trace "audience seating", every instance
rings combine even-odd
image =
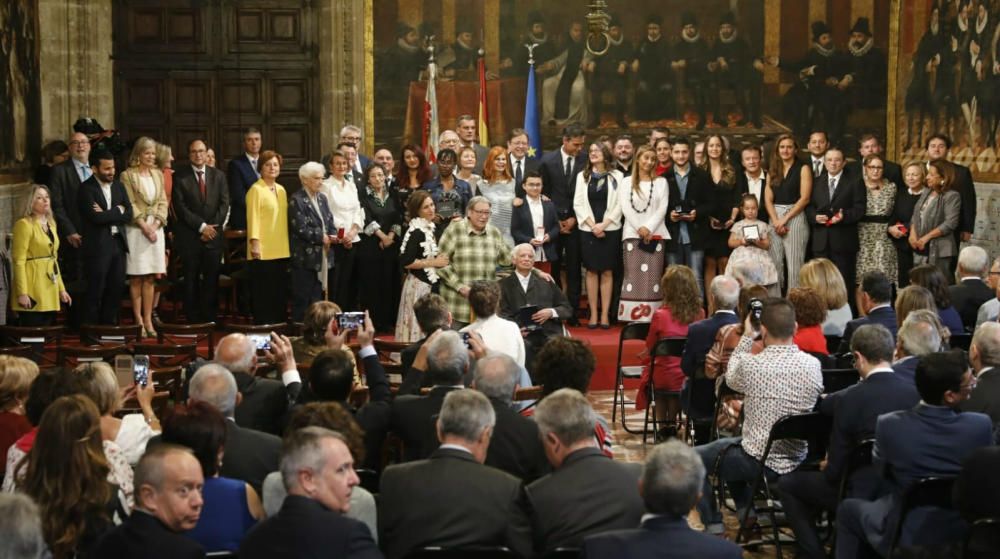
[[[156,386],[157,390],[169,393],[171,398],[175,404],[181,403],[182,398],[183,380],[183,368],[179,366],[151,369],[150,376]]]
[[[400,352],[412,344],[398,341],[376,338],[373,342],[374,347],[378,355],[380,361],[384,364],[388,362],[393,363],[400,363]]]
[[[851,476],[856,471],[861,468],[872,464],[875,439],[869,438],[858,442],[853,446],[848,455],[846,463],[839,482],[838,497],[838,501],[842,500],[847,496],[848,483]]]
[[[80,340],[82,344],[91,345],[116,345],[137,343],[141,341],[142,335],[142,326],[138,324],[122,325],[105,325],[85,324],[80,326]]]
[[[407,554],[407,559],[467,559],[471,557],[478,559],[517,559],[519,555],[507,548],[502,546],[494,547],[454,548],[426,547]]]
[[[893,556],[899,544],[908,513],[919,507],[933,507],[947,509],[953,509],[952,493],[955,477],[927,477],[919,480],[909,487],[903,494],[900,507],[899,519],[892,535],[889,557]]]
[[[363,468],[356,468],[355,471],[360,481],[359,485],[374,495],[379,494],[380,477],[380,473],[375,470]]]
[[[666,337],[658,340],[650,353],[650,361],[649,368],[651,372],[655,370],[655,364],[657,357],[674,357],[681,358],[687,341],[687,337]],[[644,445],[650,432],[649,427],[651,423],[654,442],[658,429],[655,405],[655,394],[680,398],[681,391],[659,391],[655,389],[653,381],[651,377],[648,387],[649,404],[644,412],[643,441]],[[678,430],[682,423],[679,419],[677,423]]]
[[[825,335],[826,342],[827,346],[827,350],[830,355],[833,355],[838,349],[842,340],[842,336],[830,335]]]
[[[156,321],[158,343],[165,344],[187,345],[192,343],[197,346],[203,341],[207,341],[207,353],[200,356],[210,360],[214,358],[216,324],[212,322],[193,324],[183,324],[167,323]]]
[[[833,369],[822,369],[823,383],[823,394],[830,394],[857,384],[860,379],[860,375],[856,369],[852,368]]]
[[[741,394],[729,387],[727,383],[723,381],[719,386],[717,395],[716,396],[716,405],[714,411],[711,428],[710,438],[713,440],[720,438],[718,426],[718,418],[721,410],[723,398],[726,396]],[[743,410],[741,406],[738,424],[742,426],[743,414]]]
[[[219,288],[229,291],[229,296],[220,298],[226,307],[227,314],[234,316],[239,314],[238,296],[241,285],[245,278],[245,271],[247,247],[246,230],[231,230],[227,229],[223,232],[225,243],[223,254],[223,266],[219,278]]]
[[[952,333],[949,339],[950,347],[954,349],[960,349],[968,351],[970,347],[973,335],[972,333],[962,333],[956,334]]]
[[[115,346],[109,345],[73,346],[65,345],[59,348],[57,362],[58,366],[69,368],[74,368],[78,365],[87,362],[91,362],[104,361],[109,363],[113,363],[114,357],[117,355],[130,353],[126,345],[120,344]]]
[[[626,403],[633,403],[627,399],[624,392],[624,379],[640,379],[643,369],[643,365],[622,366],[624,343],[629,340],[638,340],[645,341],[650,327],[649,322],[632,322],[627,324],[622,328],[619,338],[616,366],[616,378],[615,382],[611,423],[615,422],[617,413],[621,414],[622,425],[625,431],[632,434],[636,434],[640,431],[631,430],[627,424],[625,409]]]
[[[157,391],[154,395],[152,403],[152,407],[155,415],[161,420],[165,418],[170,408],[170,394],[165,391]],[[141,413],[141,409],[137,401],[133,398],[123,403],[123,406],[114,415],[120,418],[130,414]]]
[[[542,557],[544,559],[573,559],[581,556],[581,549],[575,548],[560,547],[545,553]]]
[[[197,346],[193,344],[169,345],[137,343],[132,345],[132,351],[133,355],[148,355],[150,359],[150,367],[154,369],[177,366],[185,367],[197,358]]]
[[[28,327],[10,326],[0,326],[0,345],[9,347],[14,346],[29,345],[32,349],[31,357],[40,367],[53,366],[58,366],[58,351],[63,342],[64,330],[63,326]]]
[[[981,518],[972,523],[964,543],[962,555],[963,559],[993,559],[1000,556],[1000,518]]]
[[[25,358],[28,359],[32,359],[33,353],[33,348],[28,345],[22,345],[21,344],[8,346],[0,347],[0,355],[7,355]]]
[[[273,332],[280,334],[286,334],[288,327],[288,323],[280,323],[256,325],[254,324],[240,324],[226,322],[222,324],[223,329],[229,332],[243,333],[247,335],[254,334],[269,334]]]
[[[304,323],[300,322],[292,321],[288,321],[287,324],[285,335],[291,337],[298,337],[303,335],[304,327]]]

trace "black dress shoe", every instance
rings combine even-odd
[[[574,316],[565,321],[569,326],[578,327],[580,326],[580,322],[579,319]]]

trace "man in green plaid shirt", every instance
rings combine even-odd
[[[495,280],[500,267],[510,267],[512,247],[506,243],[499,229],[489,223],[492,203],[485,197],[477,196],[471,199],[467,206],[466,219],[451,222],[439,240],[439,254],[449,257],[450,264],[436,271],[442,281],[440,294],[446,300],[457,328],[459,323],[463,326],[472,321],[471,310],[467,299],[470,288],[469,284],[476,280]]]

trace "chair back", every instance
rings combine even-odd
[[[156,325],[159,344],[182,345],[194,344],[199,347],[202,341],[207,341],[207,350],[199,355],[209,360],[214,358],[216,324],[212,322],[189,324],[166,323],[157,321]]]
[[[393,340],[388,340],[376,338],[372,342],[381,362],[400,362],[401,358],[400,354],[402,350],[410,346],[412,344]]]
[[[839,368],[835,369],[822,369],[823,385],[823,394],[829,394],[853,386],[859,382],[860,376],[857,370],[853,368]]]
[[[822,369],[835,368],[836,362],[836,358],[827,354],[815,352],[806,352],[811,356],[817,359],[820,363]]]
[[[806,462],[817,461],[823,457],[832,427],[832,419],[828,416],[815,411],[810,413],[788,415],[780,419],[772,426],[761,462],[765,462],[774,443],[786,440],[801,440],[808,442],[808,454]]]
[[[860,441],[853,445],[847,457],[846,463],[839,482],[839,500],[845,499],[847,491],[849,481],[854,472],[863,467],[871,465],[873,460],[872,457],[875,439],[869,438]]]
[[[908,514],[915,509],[922,507],[933,507],[943,509],[953,509],[953,503],[952,492],[956,477],[926,477],[915,482],[903,492],[898,520],[893,533],[889,556],[892,556],[900,540],[906,520]]]
[[[116,355],[128,353],[128,349],[124,344],[114,345],[70,346],[63,346],[58,349],[58,365],[67,368],[74,368],[81,363],[102,361],[112,364]]]
[[[225,265],[241,266],[246,263],[247,239],[247,234],[245,230],[230,230],[226,229],[224,233],[225,247],[223,255],[223,261]]]
[[[132,349],[133,355],[148,355],[150,359],[150,366],[153,368],[178,367],[185,367],[197,358],[197,346],[193,344],[167,345],[168,344],[143,344],[133,344]]]
[[[1000,556],[1000,518],[982,518],[973,522],[966,537],[964,544],[963,559],[993,559]]]
[[[657,357],[682,357],[687,339],[686,337],[666,337],[658,340],[654,346],[650,356],[654,359]]]
[[[473,557],[477,559],[514,559],[520,556],[504,546],[490,546],[458,548],[446,548],[431,546],[413,551],[406,556],[407,559],[467,559]]]
[[[644,340],[647,338],[650,326],[650,322],[630,322],[625,325],[620,332],[617,356],[617,361],[616,370],[620,369],[622,364],[622,356],[624,343],[629,340]]]
[[[581,549],[577,548],[564,547],[560,547],[553,550],[549,551],[542,555],[542,559],[574,559],[580,557],[581,553]]]
[[[33,348],[28,345],[12,345],[10,346],[0,347],[0,355],[7,355],[25,358],[30,360],[33,356]]]
[[[972,333],[952,333],[949,339],[949,344],[952,349],[960,349],[968,351],[970,347],[973,335]]]
[[[129,344],[139,342],[142,336],[142,326],[138,324],[130,325],[106,325],[84,324],[80,326],[80,339],[82,344],[91,345],[112,345]]]
[[[357,468],[355,471],[359,478],[361,487],[367,490],[374,495],[379,494],[380,475],[378,471],[364,468]]]
[[[285,334],[288,326],[287,323],[280,323],[256,325],[252,324],[223,323],[223,329],[229,332],[236,332],[246,334],[269,334],[273,332],[280,334]]]
[[[32,348],[31,358],[41,367],[50,366],[58,366],[58,350],[62,345],[64,330],[63,326],[26,327],[5,325],[0,327],[0,345],[7,347],[26,345]]]
[[[838,351],[840,344],[842,340],[842,336],[832,335],[825,335],[826,342],[827,348],[827,352],[832,355]]]
[[[179,366],[170,367],[156,368],[150,370],[150,376],[158,392],[167,392],[175,403],[180,403],[182,400],[183,378],[183,367]]]

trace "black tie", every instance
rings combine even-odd
[[[522,183],[523,175],[522,176],[521,160],[516,161],[515,178],[516,183],[519,187]]]
[[[565,171],[565,176],[568,183],[571,178],[572,174],[572,158],[568,156],[566,160]]]

